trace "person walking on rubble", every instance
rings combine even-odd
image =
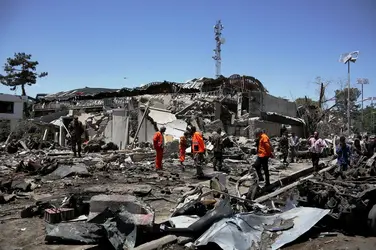
[[[77,116],[74,116],[73,121],[69,124],[68,129],[70,133],[71,137],[71,144],[72,150],[74,154],[74,157],[77,157],[77,153],[78,153],[78,157],[81,157],[81,150],[82,138],[81,138],[85,131],[85,129],[81,121],[79,121]],[[77,146],[77,150],[76,148]]]
[[[183,172],[185,169],[184,163],[186,154],[186,150],[188,145],[187,142],[187,138],[189,134],[187,131],[186,131],[183,136],[180,137],[179,146],[179,160],[182,167]]]
[[[297,155],[298,148],[300,143],[300,140],[298,136],[296,136],[295,132],[292,132],[292,134],[290,138],[289,143],[291,154],[291,158],[290,162],[294,164],[295,158]]]
[[[374,144],[373,142],[369,140],[369,136],[367,135],[366,134],[363,138],[363,142],[365,150],[365,155],[367,158],[371,158],[373,155],[375,150],[374,148]]]
[[[159,131],[156,132],[153,138],[153,145],[156,152],[156,157],[155,162],[156,166],[156,170],[161,170],[163,169],[162,164],[164,148],[164,134],[166,130],[167,129],[163,126],[162,126]]]
[[[261,129],[256,129],[255,132],[255,136],[258,141],[257,158],[254,164],[259,181],[263,181],[265,180],[265,185],[270,185],[270,178],[268,165],[268,161],[270,157],[274,158],[273,151],[272,146],[271,146],[269,138]],[[263,177],[261,172],[261,168],[262,168],[264,172],[265,178]]]
[[[283,163],[286,164],[287,162],[288,153],[289,147],[288,133],[286,129],[283,134],[280,140],[279,145],[282,155]]]
[[[314,169],[314,173],[318,171],[320,156],[323,151],[324,148],[327,147],[326,142],[320,138],[319,137],[319,133],[316,131],[315,130],[313,137],[312,136],[309,140],[309,147],[310,145],[309,151],[311,155],[312,164]]]
[[[361,159],[365,152],[365,149],[364,145],[362,145],[360,140],[358,136],[354,141],[354,145],[353,143],[351,150],[352,150],[352,164],[353,166],[357,166],[358,163],[360,159]]]
[[[214,147],[213,150],[214,154],[213,163],[213,169],[216,171],[222,171],[223,155],[223,142],[221,134],[223,129],[219,128],[217,130],[213,135],[211,139],[211,142]]]
[[[204,176],[203,169],[201,164],[203,163],[204,159],[205,148],[205,144],[202,136],[201,133],[200,133],[196,131],[196,127],[192,126],[191,128],[192,138],[192,153],[194,158],[194,162],[196,169],[196,177],[200,177]]]
[[[336,150],[337,159],[337,163],[339,167],[339,171],[342,172],[342,171],[346,171],[350,165],[351,152],[351,148],[350,147],[346,142],[346,138],[343,136],[341,136],[340,139],[340,143]]]

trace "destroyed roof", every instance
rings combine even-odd
[[[286,116],[273,112],[261,112],[261,117],[262,119],[267,121],[279,123],[284,124],[300,126],[305,124],[305,122],[303,119]]]
[[[55,93],[40,97],[43,101],[68,100],[76,98],[83,99],[113,97],[133,96],[149,94],[153,94],[174,93],[178,92],[183,93],[192,93],[199,92],[204,87],[219,87],[223,84],[228,86],[250,91],[257,90],[257,91],[268,92],[259,80],[250,76],[242,76],[235,74],[227,78],[222,76],[217,79],[202,77],[204,78],[194,79],[185,83],[179,83],[166,81],[160,82],[152,82],[143,86],[134,88],[109,89],[107,88],[92,88],[88,87]]]
[[[84,87],[86,88],[81,88],[68,91],[62,91],[54,94],[50,94],[45,96],[41,96],[40,99],[49,100],[66,100],[71,99],[75,97],[94,96],[105,93],[115,93],[120,91],[120,89],[97,88]]]
[[[200,89],[205,85],[208,84],[212,85],[217,83],[221,84],[223,83],[232,85],[237,87],[246,89],[251,90],[258,90],[264,92],[268,92],[267,90],[259,80],[251,76],[242,76],[238,74],[234,74],[230,76],[226,78],[226,77],[222,76],[216,79],[203,77],[201,78],[197,78],[187,81],[184,85],[183,83],[183,88]]]

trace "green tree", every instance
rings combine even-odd
[[[370,105],[364,108],[364,128],[367,132],[375,134],[376,132],[376,106],[374,105]]]
[[[4,65],[4,69],[5,75],[0,75],[0,83],[6,86],[9,86],[11,90],[15,90],[17,87],[21,87],[22,92],[22,96],[26,96],[26,92],[25,87],[26,85],[30,86],[36,83],[38,78],[46,77],[48,74],[47,72],[37,73],[36,70],[37,65],[39,64],[38,61],[32,61],[31,59],[32,55],[23,53],[15,53],[14,58],[7,58],[6,62]]]
[[[350,101],[348,104],[348,88],[346,88],[342,90],[336,90],[335,93],[335,105],[336,103],[335,110],[334,108],[336,114],[343,119],[344,123],[347,123],[347,109],[349,104],[350,106],[350,114],[351,124],[354,130],[358,130],[361,126],[360,111],[360,105],[356,103],[361,94],[360,90],[356,88],[350,88]]]

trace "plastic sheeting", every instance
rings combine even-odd
[[[298,207],[283,213],[272,215],[257,215],[249,213],[237,214],[229,218],[225,218],[214,224],[202,235],[198,238],[194,244],[196,246],[201,246],[206,245],[210,242],[214,242],[224,250],[234,250],[267,249],[278,249],[288,243],[292,242],[311,228],[326,215],[331,211],[316,208],[304,207]],[[291,222],[294,225],[291,227]]]

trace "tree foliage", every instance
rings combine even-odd
[[[364,127],[365,131],[367,131],[371,133],[376,134],[376,105],[371,105],[364,108]]]
[[[318,104],[318,102],[311,99],[312,98],[305,97],[303,98],[298,98],[295,100],[295,104],[296,102],[297,107],[304,106],[317,106]]]
[[[335,93],[336,102],[335,100],[336,107],[335,109],[339,117],[342,117],[344,122],[347,123],[347,109],[349,104],[350,106],[350,118],[352,121],[352,125],[358,127],[359,129],[359,124],[356,123],[362,122],[359,120],[360,116],[360,110],[359,112],[360,105],[356,103],[361,94],[360,90],[356,88],[350,88],[350,101],[348,105],[348,88],[346,88],[342,90],[336,90]]]
[[[0,75],[0,83],[6,86],[9,86],[11,90],[15,90],[17,87],[21,87],[23,96],[26,96],[26,92],[25,87],[26,85],[30,86],[36,83],[38,78],[46,77],[48,74],[47,72],[37,73],[36,68],[39,63],[31,60],[32,55],[24,53],[15,53],[14,58],[7,58],[6,62],[4,65],[4,69],[5,75]]]

